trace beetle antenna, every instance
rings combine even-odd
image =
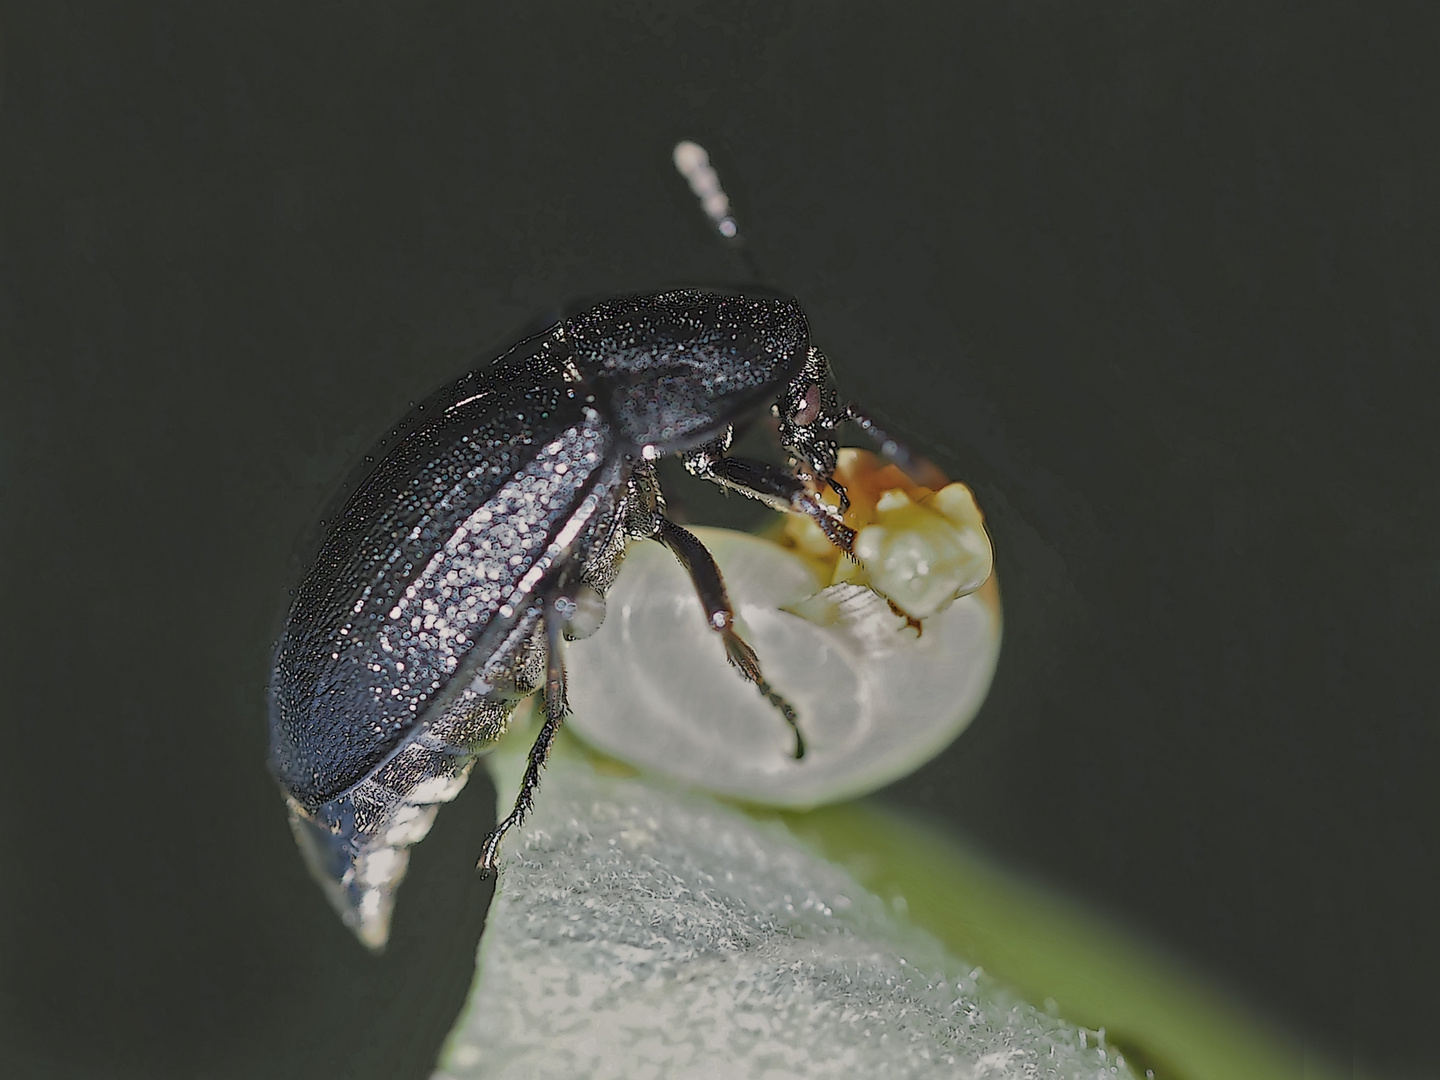
[[[671,157],[676,169],[688,184],[722,241],[737,254],[751,279],[755,281],[763,280],[760,269],[740,232],[739,225],[731,211],[730,199],[720,183],[718,173],[711,164],[708,152],[696,142],[685,140],[676,144]]]
[[[922,486],[937,490],[947,485],[949,480],[934,463],[885,431],[869,415],[862,413],[853,405],[847,405],[841,418],[856,423],[877,446],[883,456],[893,462],[914,481]]]

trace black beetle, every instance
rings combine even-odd
[[[318,557],[301,581],[275,653],[270,690],[271,768],[283,788],[299,845],[345,921],[371,948],[384,945],[394,891],[408,863],[408,847],[426,835],[438,806],[458,794],[477,755],[499,738],[518,699],[543,686],[546,715],[513,810],[488,839],[480,867],[494,870],[499,841],[526,813],[566,706],[560,639],[579,635],[583,600],[603,597],[632,538],[656,539],[671,549],[691,575],[710,625],[721,637],[731,662],[795,725],[795,712],[766,682],[755,654],[736,633],[724,585],[714,559],[693,535],[667,519],[653,461],[678,453],[691,472],[781,508],[808,514],[847,553],[854,535],[817,493],[834,482],[836,424],[850,418],[895,449],[869,421],[837,400],[823,355],[810,345],[807,320],[798,302],[784,296],[675,290],[609,300],[560,323],[440,390],[412,411],[327,530]],[[727,456],[734,427],[770,410],[777,417],[790,468]],[[804,752],[796,726],[796,757]]]

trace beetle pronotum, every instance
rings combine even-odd
[[[366,945],[379,948],[387,938],[393,892],[405,870],[409,847],[426,835],[438,807],[462,787],[477,755],[499,739],[518,700],[539,688],[545,714],[512,811],[491,834],[478,865],[491,873],[504,835],[525,817],[566,707],[562,639],[585,632],[632,539],[654,539],[668,548],[685,568],[731,664],[766,697],[793,731],[795,757],[805,752],[797,715],[763,673],[760,660],[735,629],[733,612],[716,561],[694,535],[669,519],[655,469],[656,459],[677,454],[691,473],[806,518],[839,550],[850,553],[855,535],[820,494],[829,487],[847,502],[835,479],[837,424],[855,420],[902,463],[908,456],[854,408],[839,402],[824,355],[810,344],[806,315],[794,298],[753,290],[741,294],[680,289],[608,300],[529,339],[436,392],[411,412],[326,532],[318,556],[303,577],[276,648],[270,688],[271,766],[284,791],[295,836],[338,911]],[[729,455],[735,425],[772,413],[789,468]],[[682,144],[676,158],[723,236],[736,231],[718,183]]]

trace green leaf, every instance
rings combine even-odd
[[[1122,1078],[1136,1075],[1104,1037],[1026,1002],[897,912],[893,904],[862,887],[846,869],[815,854],[780,818],[759,819],[732,805],[646,777],[619,775],[572,752],[556,754],[547,770],[545,793],[524,830],[508,839],[500,882],[480,950],[476,983],[442,1060],[441,1078],[608,1077],[951,1077]],[[503,806],[517,780],[521,758],[509,749],[491,761]]]
[[[1186,1080],[1316,1080],[1340,1076],[1328,1062],[1257,1021],[1181,965],[1070,900],[1017,879],[950,838],[869,800],[780,816],[799,837],[852,873],[865,887],[904,909],[912,921],[937,936],[951,952],[970,958],[1033,1002],[1052,1002],[1061,1014],[1084,1026],[1104,1029],[1111,1041],[1161,1076]]]

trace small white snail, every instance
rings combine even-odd
[[[999,650],[1001,622],[990,544],[971,493],[959,483],[931,493],[864,452],[846,450],[837,473],[853,501],[845,520],[860,531],[854,546],[863,566],[842,559],[809,519],[787,520],[784,537],[773,539],[716,529],[695,530],[721,566],[742,634],[761,657],[768,679],[798,710],[807,749],[802,759],[792,757],[793,736],[767,701],[729,668],[719,643],[705,625],[692,584],[670,554],[657,544],[635,545],[609,597],[604,623],[594,635],[567,648],[571,713],[567,722],[584,740],[613,757],[720,794],[776,806],[805,807],[863,794],[912,771],[950,743],[975,715],[989,687]]]

